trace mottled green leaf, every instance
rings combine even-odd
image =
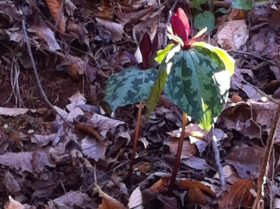
[[[253,7],[253,0],[233,0],[232,3],[232,5],[231,5],[233,8],[247,10],[251,10]]]
[[[173,57],[174,62],[171,68],[169,76],[166,85],[166,93],[169,98],[185,112],[189,115],[196,121],[200,123],[203,128],[209,130],[213,122],[214,118],[218,116],[225,104],[230,83],[230,74],[225,70],[225,65],[219,58],[216,53],[211,52],[209,49],[201,47],[196,47],[185,51],[181,51]]]
[[[235,63],[234,59],[224,50],[218,47],[213,46],[204,42],[194,42],[192,45],[192,47],[196,47],[196,48],[200,47],[205,48],[211,51],[212,52],[216,53],[217,55],[221,60],[224,64],[226,69],[230,74],[231,76],[234,73]]]
[[[146,103],[146,105],[148,109],[148,114],[152,112],[155,108],[157,104],[165,86],[166,81],[171,68],[174,62],[174,58],[176,58],[175,54],[179,52],[181,48],[180,44],[175,46],[172,44],[170,44],[158,54],[158,57],[160,57],[160,62],[161,64],[159,68],[158,75],[152,89],[148,99]]]
[[[201,13],[199,13],[199,14],[195,16],[194,21],[194,26],[199,30],[203,29],[203,28],[207,27],[208,32],[209,31],[212,31],[214,29],[215,23],[215,17],[213,13],[209,11],[205,11]]]
[[[113,111],[115,111],[117,107],[124,106],[130,104],[134,104],[142,101],[146,101],[150,93],[152,87],[156,78],[157,70],[153,69],[141,70],[135,67],[131,67],[123,70],[120,73],[112,75],[108,80],[106,85],[105,98],[104,98],[107,103],[109,103]]]

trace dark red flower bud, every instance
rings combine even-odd
[[[176,12],[176,13],[173,14],[171,18],[171,23],[172,29],[174,34],[178,35],[183,41],[184,42],[184,46],[187,46],[189,42],[188,35],[189,37],[190,32],[190,28],[188,20],[188,18],[185,13],[183,9],[182,8],[178,8]]]

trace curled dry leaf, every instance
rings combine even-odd
[[[46,0],[49,10],[52,16],[57,25],[58,22],[58,27],[60,32],[63,33],[65,32],[66,19],[63,13],[63,8],[61,7],[62,1],[63,0]]]
[[[24,209],[24,206],[19,202],[15,200],[10,196],[9,195],[9,199],[7,203],[5,204],[4,209]]]
[[[245,21],[246,20],[234,20],[228,22],[223,25],[217,33],[217,41],[220,46],[226,50],[237,50],[241,48],[246,42],[249,36],[247,25]]]
[[[209,186],[206,185],[201,182],[194,180],[185,179],[179,181],[179,187],[180,187],[187,190],[188,194],[189,201],[194,204],[205,205],[210,204],[212,199],[215,198],[216,194],[211,190]]]
[[[114,22],[108,20],[104,20],[99,18],[96,18],[96,21],[101,25],[107,30],[111,33],[112,37],[112,41],[114,42],[119,41],[122,39],[124,31],[124,27],[123,24]]]
[[[110,196],[101,190],[101,188],[97,186],[97,187],[99,194],[102,198],[102,202],[98,207],[98,209],[127,209],[122,203]]]
[[[250,208],[252,207],[254,198],[250,190],[254,189],[254,184],[253,180],[248,180],[240,179],[240,180],[233,184],[230,190],[218,201],[219,207],[221,209],[228,208],[226,209],[245,208]]]

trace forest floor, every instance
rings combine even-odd
[[[147,119],[143,114],[143,121],[136,159],[132,175],[127,178],[132,150],[132,144],[138,109],[137,104],[118,108],[113,117],[103,100],[106,80],[113,74],[137,64],[135,52],[144,33],[158,31],[158,49],[164,47],[166,36],[166,25],[170,17],[169,11],[181,6],[192,17],[200,11],[189,6],[188,1],[125,0],[111,1],[70,0],[61,5],[60,1],[51,0],[30,1],[0,0],[0,200],[0,206],[6,209],[31,208],[83,208],[117,209],[130,208],[190,208],[219,209],[251,208],[258,190],[257,182],[268,139],[280,99],[280,5],[265,2],[255,5],[251,11],[245,11],[231,8],[227,1],[217,1],[213,6],[203,5],[202,10],[212,10],[216,18],[214,29],[205,37],[205,41],[225,49],[236,61],[235,73],[232,77],[228,103],[218,119],[212,132],[220,153],[220,161],[226,184],[224,189],[221,186],[211,141],[195,122],[187,126],[186,132],[197,132],[203,139],[192,136],[185,138],[175,190],[167,192],[167,186],[174,164],[178,141],[178,135],[181,124],[181,111],[163,96],[155,111]],[[278,124],[274,138],[272,153],[269,162],[264,197],[264,208],[280,208],[280,124]],[[46,95],[42,95],[34,73],[34,69],[26,43],[28,38],[40,81]],[[60,15],[61,22],[57,25],[53,18]],[[193,19],[189,18],[194,32]],[[46,99],[54,106],[47,105]]]

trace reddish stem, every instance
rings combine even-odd
[[[132,155],[130,163],[130,167],[128,172],[128,176],[126,177],[130,178],[133,172],[133,167],[136,155],[138,142],[140,134],[142,119],[142,112],[144,105],[142,102],[140,102],[138,111],[137,122],[135,129],[133,143]]]
[[[176,177],[179,169],[181,156],[183,146],[185,135],[185,128],[188,122],[187,115],[187,114],[183,112],[182,115],[182,128],[180,137],[179,141],[176,155],[175,164],[173,168],[172,175],[170,181],[169,187],[169,191],[172,191],[175,185]]]

